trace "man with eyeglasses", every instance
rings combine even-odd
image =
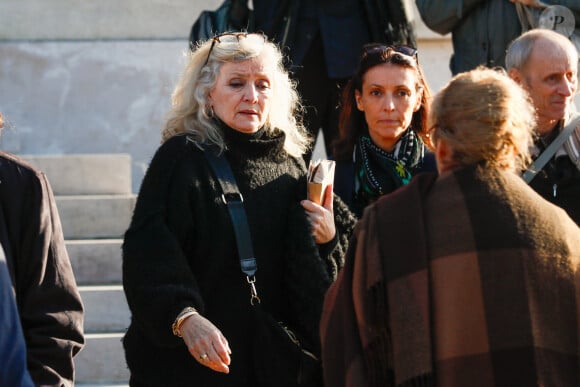
[[[537,127],[536,131],[539,138],[535,141],[534,164],[522,175],[532,188],[549,201],[563,208],[576,223],[580,226],[580,113],[575,112],[574,103],[574,96],[577,90],[578,52],[570,40],[556,32],[545,29],[535,29],[527,32],[517,39],[509,46],[506,56],[506,65],[510,76],[528,92],[536,109]]]

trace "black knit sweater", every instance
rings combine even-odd
[[[130,227],[126,234],[123,249],[123,283],[133,319],[123,342],[133,385],[170,386],[254,386],[251,355],[252,331],[249,287],[240,268],[231,221],[221,198],[218,184],[211,174],[202,151],[184,136],[176,136],[162,145],[154,157],[143,181]],[[328,246],[318,250],[311,236],[305,214],[298,201],[305,197],[305,170],[302,160],[288,156],[283,149],[284,133],[269,134],[262,130],[253,134],[245,134],[223,127],[224,136],[228,149],[225,154],[229,161],[243,197],[258,266],[256,285],[264,308],[308,337],[318,347],[318,325],[324,294],[339,267],[354,221],[340,201],[337,206],[339,236]],[[229,375],[220,374],[198,364],[188,352],[183,340],[172,335],[171,324],[179,312],[186,306],[193,306],[223,332],[233,352]]]

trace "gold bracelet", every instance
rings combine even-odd
[[[195,308],[191,307],[186,307],[179,313],[174,322],[172,325],[172,331],[174,335],[178,337],[182,337],[181,331],[180,330],[181,326],[183,323],[187,318],[196,314],[199,314]]]

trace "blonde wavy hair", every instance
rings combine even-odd
[[[221,68],[224,63],[237,62],[259,57],[263,60],[266,67],[273,69],[271,86],[272,92],[270,112],[265,124],[265,130],[270,132],[276,129],[283,131],[286,135],[284,149],[289,154],[299,158],[311,144],[300,118],[303,111],[295,85],[284,68],[282,54],[275,44],[267,40],[264,35],[253,33],[227,33],[199,43],[193,51],[188,53],[188,62],[172,94],[172,105],[162,132],[162,143],[177,134],[187,134],[196,145],[209,144],[216,145],[221,151],[226,148],[220,128],[212,117],[212,113],[207,103],[209,93],[214,87]]]
[[[523,169],[530,161],[530,150],[533,144],[533,131],[535,127],[535,110],[526,92],[503,72],[480,67],[474,70],[457,75],[438,93],[432,103],[429,119],[429,125],[434,143],[443,138],[453,150],[452,159],[460,165],[469,165],[483,162],[488,166],[503,169]]]

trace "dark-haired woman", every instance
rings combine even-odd
[[[334,190],[350,207],[359,218],[365,207],[379,197],[407,184],[414,175],[422,171],[432,171],[436,169],[433,155],[426,148],[427,132],[426,123],[430,90],[418,63],[417,52],[414,48],[407,46],[388,46],[380,44],[372,44],[364,47],[358,68],[344,90],[339,125],[340,136],[335,144],[334,155],[337,162]]]

